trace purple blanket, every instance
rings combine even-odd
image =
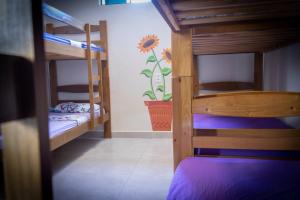
[[[235,117],[230,117],[218,116],[202,114],[194,114],[194,128],[197,129],[222,129],[239,128],[252,129],[250,128],[257,129],[282,129],[293,128],[285,124],[282,120],[275,118],[257,118]]]
[[[211,158],[189,157],[182,161],[177,168],[169,190],[167,200],[215,200],[256,199],[300,199],[300,161],[267,160],[239,158]]]

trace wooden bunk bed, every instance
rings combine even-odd
[[[173,104],[173,120],[173,133],[174,169],[177,168],[174,179],[181,182],[181,186],[193,190],[192,185],[182,179],[184,172],[192,180],[196,175],[186,170],[193,168],[193,164],[199,163],[199,168],[194,166],[194,170],[203,170],[201,178],[205,177],[206,172],[211,173],[211,180],[214,173],[223,176],[219,172],[208,169],[200,165],[205,165],[207,160],[191,162],[187,165],[186,160],[192,159],[197,149],[231,149],[262,151],[270,150],[284,152],[300,150],[300,130],[287,126],[280,127],[276,125],[268,127],[268,123],[263,127],[250,126],[246,128],[241,127],[221,128],[204,128],[198,125],[204,122],[202,118],[194,119],[199,115],[209,115],[217,118],[226,117],[245,120],[249,119],[272,120],[279,120],[277,118],[293,116],[300,116],[300,92],[263,91],[263,53],[295,43],[300,42],[300,1],[267,0],[263,1],[252,0],[248,1],[218,1],[208,0],[198,1],[192,0],[188,1],[178,0],[154,0],[154,4],[172,30]],[[254,53],[254,82],[225,82],[203,83],[198,78],[197,55],[232,54],[237,53]],[[231,169],[236,169],[236,162],[249,162],[245,161],[228,160],[217,155],[207,162],[218,162],[218,164],[209,166],[214,169],[225,163],[230,162]],[[168,199],[190,199],[191,196],[181,196],[182,191],[172,183]],[[220,91],[220,93],[206,95],[198,92],[202,89]],[[300,178],[299,170],[293,171],[295,177]],[[219,195],[209,199],[222,199]],[[281,161],[276,160],[272,165],[277,165]],[[247,176],[246,170],[240,176]],[[294,166],[300,166],[295,160]],[[215,195],[221,194],[215,190]],[[229,179],[235,177],[228,175]],[[242,155],[237,158],[244,158]],[[261,162],[259,159],[252,159]],[[194,190],[201,190],[199,187]],[[268,170],[272,171],[269,166]],[[225,159],[221,161],[217,159]]]
[[[50,86],[51,98],[51,106],[55,106],[60,103],[69,102],[76,102],[80,103],[89,102],[90,106],[89,119],[85,122],[69,129],[63,131],[53,137],[50,137],[50,147],[52,151],[70,141],[91,130],[100,124],[104,124],[104,138],[111,138],[111,121],[109,71],[108,60],[108,50],[107,27],[106,21],[99,21],[99,25],[82,24],[70,16],[44,3],[43,7],[44,15],[64,23],[68,25],[55,27],[51,24],[46,24],[46,32],[50,34],[50,40],[45,38],[45,53],[47,61],[49,61]],[[57,85],[57,66],[55,62],[59,60],[87,60],[88,80],[88,85]],[[85,44],[85,48],[60,43],[55,41],[64,38],[56,38],[53,34],[85,34],[85,42],[79,45]],[[59,100],[58,95],[59,92],[74,93],[89,93],[89,100]],[[91,41],[91,32],[100,32],[100,40]],[[98,74],[93,74],[93,68],[92,61],[96,60],[98,70]],[[100,113],[97,115],[94,107],[95,103],[100,105]],[[94,44],[100,45],[102,47],[95,47],[99,49],[94,50]],[[53,35],[54,40],[51,39]]]

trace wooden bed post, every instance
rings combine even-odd
[[[88,74],[89,90],[89,94],[90,112],[90,116],[91,118],[90,123],[90,127],[93,128],[95,127],[95,120],[94,103],[95,103],[94,98],[93,78],[93,69],[91,53],[91,40],[90,36],[91,30],[90,24],[85,24],[85,27],[84,27],[86,34],[87,51],[87,56]]]
[[[254,84],[255,90],[263,90],[263,53],[260,52],[256,52],[254,56]]]
[[[4,42],[8,40],[10,44],[18,44],[17,48],[13,49],[15,45],[11,45],[15,57],[14,61],[4,66],[13,69],[24,68],[17,74],[7,74],[7,80],[14,81],[16,85],[27,82],[31,87],[26,89],[22,87],[14,87],[11,98],[11,105],[7,109],[14,113],[12,108],[27,107],[26,115],[19,116],[19,111],[10,119],[5,119],[1,124],[1,131],[3,135],[3,161],[5,185],[5,199],[14,200],[25,199],[23,200],[52,199],[52,176],[51,155],[49,149],[48,118],[48,111],[46,79],[46,71],[44,51],[43,30],[42,5],[42,1],[20,1],[13,0],[9,1],[3,1],[9,12],[5,12],[2,17],[4,21],[10,23],[18,18],[17,25],[4,27],[3,31],[7,33],[7,37],[1,38]],[[21,99],[19,95],[24,96],[26,90],[27,97]],[[13,53],[8,51],[7,56]],[[21,63],[15,62],[21,59]]]
[[[198,57],[199,56],[195,55],[193,57],[193,96],[196,97],[198,96],[199,92],[199,83],[200,85],[199,81],[198,68]]]
[[[172,79],[173,105],[173,143],[174,165],[174,170],[182,159],[188,156],[193,156],[192,139],[193,132],[192,113],[193,83],[193,63],[192,40],[192,34],[191,30],[186,30],[179,32],[172,32],[172,59],[173,75]]]
[[[56,106],[58,104],[58,100],[57,83],[57,68],[56,61],[54,60],[50,60],[49,63],[49,73],[50,91],[50,103],[52,107]],[[53,24],[49,23],[50,24],[46,24],[46,32],[52,34],[54,33]]]
[[[109,117],[109,120],[104,123],[104,137],[106,138],[110,138],[112,137],[111,128],[111,115],[110,96],[110,89],[109,70],[109,61],[108,40],[107,29],[107,25],[106,21],[99,21],[100,31],[101,44],[103,48],[104,48],[106,52],[107,58],[104,62],[103,60],[102,71],[103,79],[102,84],[103,82],[103,105],[105,109],[105,112],[108,113]]]

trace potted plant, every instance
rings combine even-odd
[[[146,68],[142,70],[141,74],[149,79],[149,87],[143,94],[143,96],[147,96],[151,101],[143,101],[148,108],[149,113],[151,121],[153,131],[170,131],[172,122],[172,104],[171,100],[172,98],[172,94],[166,91],[166,77],[171,74],[172,70],[169,66],[162,65],[163,62],[170,65],[171,63],[171,50],[168,48],[163,50],[161,59],[158,57],[154,50],[159,43],[158,37],[154,35],[147,35],[139,42],[138,47],[141,53],[145,53],[149,55],[146,60]],[[156,81],[154,80],[156,77]]]

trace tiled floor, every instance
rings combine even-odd
[[[150,138],[146,139],[128,138],[115,138],[104,140],[78,139],[60,148],[53,153],[54,174],[53,179],[55,199],[89,200],[93,199],[138,200],[148,200],[165,199],[166,197],[173,173],[172,142],[171,138]]]

